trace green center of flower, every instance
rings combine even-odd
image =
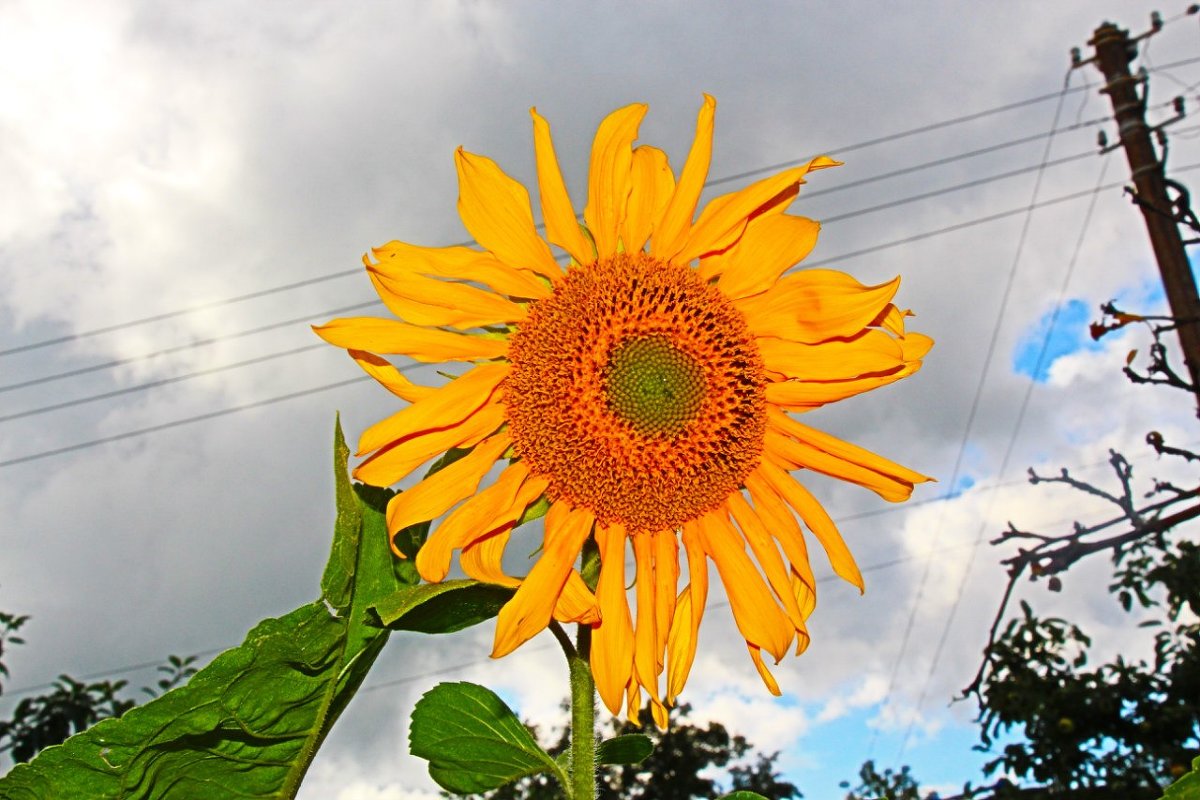
[[[703,368],[696,359],[674,346],[665,337],[650,336],[626,340],[611,352],[606,375],[608,401],[614,412],[627,421],[640,433],[673,435],[681,431],[697,414],[705,398],[706,388]]]

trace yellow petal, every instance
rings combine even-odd
[[[457,425],[480,408],[492,397],[500,383],[512,371],[509,363],[491,363],[477,366],[416,402],[365,430],[359,439],[357,455],[363,455],[389,444],[417,436],[429,431]]]
[[[894,335],[901,338],[905,336],[905,318],[913,315],[912,310],[900,310],[890,302],[872,324],[883,328]]]
[[[554,608],[583,545],[591,531],[595,517],[586,509],[568,509],[564,503],[554,503],[545,518],[545,532],[542,553],[512,599],[508,601],[498,614],[492,657],[497,658],[504,656],[544,629],[550,621]]]
[[[661,702],[655,701],[652,705],[651,711],[653,720],[660,731],[666,731],[668,727],[669,721],[668,712],[665,706]]]
[[[815,607],[816,584],[803,533],[792,511],[761,474],[762,465],[746,478],[746,486],[754,503],[754,511],[774,537],[779,541],[794,573],[803,581],[811,598],[811,605]],[[803,611],[809,601],[805,596],[797,595],[797,602]],[[811,612],[811,607],[803,616]]]
[[[875,454],[865,449],[803,424],[778,409],[774,409],[769,413],[768,422],[769,426],[805,446],[816,449],[840,461],[877,473],[887,480],[900,484],[895,490],[882,491],[880,495],[894,502],[908,498],[914,485],[932,480],[928,477]],[[808,467],[806,462],[797,465]]]
[[[797,381],[787,380],[769,384],[766,388],[766,398],[768,402],[793,411],[805,411],[863,393],[900,380],[918,371],[921,365],[920,361],[907,362],[902,369],[883,375],[871,375],[840,381]]]
[[[846,381],[865,375],[878,376],[905,368],[904,352],[899,342],[883,331],[876,329],[867,329],[852,337],[811,344],[770,337],[760,337],[757,342],[767,370],[785,377],[805,381]]]
[[[395,280],[403,280],[410,275],[424,275],[480,283],[505,296],[522,298],[541,299],[549,296],[551,291],[547,284],[519,265],[511,266],[503,263],[490,253],[461,246],[438,247],[425,247],[394,241],[372,250],[377,264],[364,257],[364,264],[371,270]]]
[[[375,486],[390,486],[396,484],[425,462],[454,447],[468,447],[495,432],[506,420],[506,410],[500,402],[490,402],[456,426],[439,429],[384,447],[357,466],[352,473],[356,479]]]
[[[725,504],[734,517],[772,589],[783,605],[784,610],[796,631],[805,628],[805,617],[797,602],[791,583],[789,571],[785,566],[776,546],[762,521],[738,491],[730,495]]]
[[[723,512],[717,511],[702,516],[699,521],[707,551],[716,565],[730,602],[738,629],[747,642],[765,648],[778,660],[785,655],[791,643],[794,629],[772,597],[760,574],[746,554],[741,539],[730,525]]]
[[[782,469],[765,461],[758,471],[775,492],[779,494],[797,513],[821,543],[835,572],[863,592],[865,587],[859,568],[831,518],[810,492]]]
[[[808,218],[785,214],[764,214],[750,220],[736,245],[701,261],[700,276],[705,279],[719,275],[718,286],[726,296],[733,298],[747,297],[767,290],[791,267],[807,257],[815,246],[820,228],[819,223]]]
[[[417,554],[416,566],[423,579],[430,582],[440,582],[448,573],[453,550],[461,548],[503,526],[505,512],[514,506],[518,497],[531,494],[536,498],[547,485],[544,479],[533,478],[524,462],[518,461],[506,467],[495,483],[476,494],[453,511],[431,534]]]
[[[387,505],[387,523],[389,533],[393,534],[404,528],[439,517],[459,502],[473,495],[484,477],[512,442],[507,432],[500,432],[484,441],[465,456],[406,490],[393,496]]]
[[[696,209],[708,172],[711,160],[713,131],[716,102],[714,98],[706,94],[698,115],[694,140],[680,175],[678,184],[662,215],[661,221],[652,234],[651,251],[655,256],[671,261],[687,243]]]
[[[563,179],[554,149],[549,124],[537,113],[535,108],[530,108],[534,129],[534,141],[541,207],[548,240],[561,247],[579,264],[590,263],[596,257],[592,245],[582,233]]]
[[[594,625],[600,621],[600,611],[595,597],[577,570],[572,569],[555,606],[553,617],[560,622]]]
[[[657,640],[655,591],[657,587],[654,562],[653,545],[650,535],[638,532],[630,537],[633,545],[637,573],[635,585],[637,607],[636,616],[634,663],[634,673],[641,686],[646,689],[652,701],[658,701],[657,675],[658,655],[655,651]]]
[[[631,189],[621,236],[626,252],[641,251],[657,225],[675,189],[675,181],[664,152],[651,146],[643,145],[634,149],[631,172]]]
[[[798,442],[783,435],[770,428],[766,434],[764,450],[771,461],[788,470],[809,469],[869,489],[889,502],[903,502],[911,496],[913,485],[890,475],[884,474],[834,456],[804,442]]]
[[[437,388],[413,384],[404,376],[388,360],[367,351],[350,349],[348,353],[363,370],[393,394],[409,402],[415,402],[435,392]]]
[[[671,622],[674,614],[679,574],[678,541],[674,530],[666,530],[653,533],[653,554],[655,565],[655,624],[656,638],[654,650],[656,657],[656,674],[660,674],[664,666],[664,655]]]
[[[390,311],[402,320],[413,324],[432,327],[445,326],[465,330],[472,328],[518,322],[525,319],[527,315],[525,308],[492,292],[468,285],[429,278],[413,274],[397,280],[372,270],[367,271],[379,296]]]
[[[685,264],[693,259],[728,248],[740,239],[752,217],[775,205],[792,200],[799,185],[804,183],[803,177],[810,171],[840,165],[837,161],[821,156],[807,163],[761,180],[742,189],[714,199],[708,203],[690,232],[687,243],[673,261]]]
[[[590,664],[598,692],[605,705],[614,715],[620,712],[622,697],[631,675],[634,649],[634,633],[626,595],[625,572],[625,549],[626,535],[624,527],[618,524],[610,527],[596,526],[596,537],[601,559],[601,570],[596,589],[596,597],[600,608],[601,622],[593,631]]]
[[[735,301],[734,305],[744,314],[755,335],[813,343],[829,339],[856,335],[870,324],[891,300],[899,286],[899,278],[874,287],[864,286],[850,276],[834,270],[810,269],[790,274],[781,279],[770,289],[754,296]]]
[[[677,600],[675,613],[668,639],[667,703],[673,704],[684,687],[694,660],[698,638],[698,633],[706,602],[708,588],[707,559],[698,521],[694,520],[684,524],[682,538],[687,553],[689,574],[689,582]]]
[[[644,104],[632,104],[610,113],[600,124],[593,143],[589,175],[589,189],[588,202],[584,212],[584,219],[596,243],[596,255],[601,258],[616,254],[618,236],[624,219],[631,185],[632,141],[637,138],[638,129],[648,107]]]
[[[917,333],[909,333],[899,339],[903,352],[903,357],[906,362],[914,361],[918,361],[924,357],[932,347],[934,342],[931,338],[925,335]]]
[[[816,596],[798,573],[793,570],[791,580],[794,594],[805,618],[809,616],[815,608],[816,602]],[[797,631],[795,655],[799,656],[806,651],[811,641],[811,638],[806,628]]]
[[[761,653],[761,648],[747,641],[747,646],[751,657],[759,674],[767,688],[774,695],[779,697],[782,693],[777,683],[764,663]]]
[[[322,326],[313,326],[314,333],[335,346],[375,353],[402,355],[424,362],[463,361],[498,358],[507,354],[508,340],[454,333],[385,319],[358,317],[335,319]]]
[[[640,727],[641,693],[640,687],[636,680],[631,679],[628,688],[627,713],[627,717],[632,724],[636,727]]]
[[[494,254],[507,265],[527,268],[552,280],[560,278],[563,272],[554,259],[547,244],[537,235],[533,220],[528,193],[523,186],[508,176],[489,158],[469,153],[461,148],[456,149],[455,159],[459,177],[459,213],[466,228],[479,244]]]
[[[510,587],[519,586],[520,580],[505,573],[502,566],[502,560],[506,546],[511,537],[511,527],[503,527],[464,545],[459,560],[464,572],[471,578],[478,581]]]

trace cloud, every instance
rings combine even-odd
[[[641,139],[664,148],[677,169],[686,155],[702,90],[718,96],[714,178],[830,150],[847,164],[813,177],[793,211],[819,218],[858,213],[824,227],[814,256],[869,282],[904,275],[899,301],[918,312],[910,326],[938,340],[923,371],[904,383],[810,414],[805,421],[940,478],[915,492],[919,503],[954,490],[952,501],[890,507],[859,488],[804,476],[838,520],[869,581],[866,596],[833,580],[819,547],[812,554],[821,582],[810,651],[775,668],[786,698],[774,701],[760,684],[718,591],[704,623],[701,653],[684,700],[770,749],[787,748],[790,770],[836,726],[872,718],[882,731],[906,726],[916,708],[930,726],[910,755],[971,743],[947,738],[970,710],[944,704],[970,677],[1005,576],[989,540],[1009,521],[1051,529],[1102,510],[1054,487],[1020,485],[1026,464],[1048,472],[1066,464],[1099,481],[1110,446],[1135,456],[1139,476],[1178,474],[1139,445],[1150,424],[1179,443],[1192,437],[1192,409],[1183,397],[1126,385],[1118,371],[1131,341],[1060,347],[1015,427],[1030,381],[1010,363],[1043,323],[1075,244],[1086,202],[1063,202],[1034,212],[1020,259],[1021,213],[852,257],[846,254],[1029,205],[1033,174],[951,192],[950,186],[1041,161],[1044,140],[850,187],[855,181],[1046,131],[1058,98],[854,150],[845,146],[1055,91],[1062,84],[1067,47],[1084,44],[1096,21],[1095,2],[1057,3],[1032,17],[1023,6],[848,13],[842,8],[662,3],[619,14],[578,3],[366,4],[349,10],[302,3],[285,14],[230,1],[191,7],[117,1],[8,4],[0,11],[0,68],[9,76],[0,110],[0,350],[351,271],[366,248],[396,238],[435,246],[464,240],[451,153],[458,144],[496,159],[512,176],[531,184],[530,105],[549,118],[576,207],[584,205],[589,144],[601,115],[630,101],[651,102]],[[327,461],[334,410],[351,437],[396,409],[392,398],[366,383],[8,467],[0,479],[0,608],[32,615],[27,646],[10,652],[14,687],[63,673],[83,674],[236,643],[255,622],[313,599],[334,518]],[[298,349],[316,341],[303,324],[188,346],[372,299],[367,281],[356,274],[0,358],[0,385],[177,347],[177,352],[0,394],[1,415]],[[553,726],[566,685],[560,654],[536,640],[500,663],[486,660],[490,625],[453,637],[393,640],[371,681],[404,680],[353,702],[313,767],[311,797],[388,797],[433,792],[423,764],[407,755],[405,719],[418,695],[438,680],[472,679],[497,688],[522,715]],[[280,356],[245,367],[0,424],[0,461],[186,419],[358,376],[342,353],[317,351]],[[1068,297],[1089,309],[1112,297],[1153,300],[1157,278],[1138,213],[1116,191],[1101,194]],[[1102,577],[1085,569],[1060,596],[1023,586],[1023,595],[1086,621],[1122,647],[1135,635],[1109,622]],[[1085,158],[1044,172],[1041,199],[1095,187],[1100,161]],[[1108,114],[1095,86],[1064,98],[1064,123]],[[1156,62],[1193,55],[1174,26],[1154,39]],[[1053,157],[1092,148],[1093,126],[1056,136]],[[1172,140],[1172,165],[1196,160],[1195,140]],[[861,214],[866,208],[942,189],[940,196]],[[843,749],[865,755],[872,732],[858,729]],[[1151,4],[1113,11],[1134,27]],[[1011,299],[1003,315],[998,302],[1016,261]],[[822,796],[819,772],[807,772],[806,794]],[[1072,74],[1072,87],[1099,77],[1085,69]],[[709,197],[742,184],[711,186]]]
[[[1087,324],[1098,316],[1097,312],[1091,309],[1081,299],[1071,299],[1044,315],[1035,327],[1028,331],[1018,343],[1013,356],[1013,370],[1041,382],[1045,382],[1054,363],[1057,359],[1082,349],[1099,349],[1100,345],[1091,339]]]

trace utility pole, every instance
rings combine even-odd
[[[1109,96],[1136,192],[1135,199],[1142,212],[1159,268],[1172,315],[1179,323],[1177,330],[1188,374],[1200,401],[1200,297],[1168,195],[1164,166],[1157,155],[1145,117],[1145,99],[1138,94],[1139,79],[1129,72],[1129,63],[1136,57],[1138,40],[1156,32],[1161,23],[1156,19],[1156,26],[1144,36],[1131,39],[1126,31],[1107,21],[1098,27],[1089,43],[1096,50],[1092,60],[1104,75],[1105,85],[1101,91]]]

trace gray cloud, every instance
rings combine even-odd
[[[0,118],[0,226],[0,350],[353,268],[363,250],[393,238],[436,245],[466,239],[455,213],[454,146],[489,155],[528,186],[534,176],[528,107],[548,117],[576,206],[582,208],[591,136],[604,113],[631,101],[651,103],[641,140],[665,147],[677,169],[687,152],[702,91],[719,98],[713,177],[761,167],[1058,90],[1071,46],[1083,46],[1104,11],[1140,31],[1152,5],[1074,3],[981,5],[663,4],[616,9],[569,3],[368,4],[350,10],[313,4],[281,14],[265,5],[207,4],[203,14],[179,4],[9,5],[0,15],[0,63],[15,80]],[[5,468],[0,486],[0,608],[33,614],[28,645],[10,658],[14,687],[234,643],[260,618],[281,613],[314,597],[333,515],[326,463],[335,408],[352,436],[393,409],[390,397],[365,383],[125,441]],[[845,535],[863,565],[912,559],[868,574],[868,594],[824,583],[810,652],[777,668],[782,684],[802,710],[789,732],[795,754],[848,708],[876,711],[914,601],[921,595],[907,656],[898,671],[896,709],[912,708],[988,505],[986,538],[1008,518],[1047,519],[1045,494],[1011,489],[846,522]],[[904,275],[900,301],[918,311],[910,326],[939,341],[922,372],[906,382],[812,414],[806,421],[939,477],[917,499],[947,491],[1024,219],[1017,216],[838,262],[865,282]],[[0,425],[0,461],[354,377],[356,369],[338,352],[314,352]],[[1127,344],[1063,360],[1059,380],[1036,389],[1008,467],[1011,480],[1027,465],[1099,461],[1108,445],[1136,448],[1150,419],[1186,431],[1187,403],[1124,385],[1116,375]],[[1033,215],[966,452],[966,471],[982,483],[995,476],[1028,384],[1012,372],[1012,348],[1052,306],[1082,222],[1085,200],[1043,208]],[[0,359],[0,385],[176,346],[371,299],[369,283],[358,275]],[[381,785],[426,787],[422,766],[405,755],[403,718],[433,678],[358,699],[313,771],[322,792],[364,775]],[[1033,174],[827,224],[815,261],[1030,203]],[[301,325],[0,395],[0,415],[303,346],[315,340]],[[1053,100],[845,154],[846,166],[812,176],[811,191],[1047,130],[1055,109]],[[1138,215],[1114,190],[1101,198],[1068,295],[1091,305],[1156,280]],[[1002,579],[997,553],[979,548],[922,713],[934,723],[961,724],[964,705],[945,712],[945,700],[969,679]],[[1042,140],[933,169],[799,201],[795,210],[821,219],[1040,162]],[[490,629],[468,636],[400,642],[379,669],[381,680],[483,658]],[[550,713],[557,700],[533,680],[557,669],[556,654],[543,650],[462,673],[506,688],[527,707]],[[760,691],[741,647],[708,652],[693,682],[696,705],[729,710],[731,693]],[[1091,158],[1046,170],[1041,199],[1092,188],[1101,165]],[[868,492],[815,478],[810,483],[838,518],[884,507]],[[1154,64],[1195,54],[1179,24],[1153,42]],[[1064,123],[1107,114],[1095,87],[1065,99]],[[838,765],[807,765],[796,755],[793,778],[816,793]],[[1060,134],[1052,158],[1090,149],[1095,129]],[[706,619],[707,642],[737,641],[726,608]],[[1053,599],[1064,611],[1105,619],[1081,591]],[[1198,161],[1195,139],[1173,140],[1173,165]],[[1151,101],[1168,100],[1175,84],[1156,75]],[[1171,71],[1187,83],[1197,79],[1195,66]],[[866,751],[846,753],[846,778]],[[1107,180],[1126,177],[1118,159]]]

